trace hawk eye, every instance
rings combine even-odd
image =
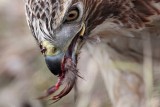
[[[79,16],[79,10],[77,8],[75,9],[70,10],[66,18],[66,22],[69,22],[77,20]]]

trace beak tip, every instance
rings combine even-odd
[[[47,66],[51,72],[55,75],[57,75],[61,73],[61,64],[63,57],[63,53],[53,56],[45,56],[45,61],[47,65]]]

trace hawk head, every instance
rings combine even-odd
[[[26,0],[26,11],[27,21],[32,32],[32,33],[37,41],[43,54],[45,58],[46,63],[49,69],[54,75],[58,75],[59,79],[56,85],[50,88],[47,92],[47,96],[53,93],[57,90],[58,90],[59,86],[65,83],[66,83],[66,87],[65,88],[59,95],[55,96],[54,97],[55,100],[59,99],[70,92],[70,91],[75,84],[77,76],[79,76],[78,73],[76,66],[77,64],[77,57],[79,53],[79,51],[86,39],[92,29],[104,20],[103,14],[108,13],[99,10],[97,9],[101,9],[103,10],[107,7],[102,5],[104,1],[100,2],[99,0],[95,1],[98,3],[94,4],[96,2],[92,0],[85,1],[83,0]]]
[[[124,0],[123,2],[120,0],[25,0],[26,6],[26,11],[27,21],[31,31],[38,43],[43,54],[45,58],[46,63],[49,69],[54,75],[58,75],[59,78],[57,84],[49,89],[46,96],[50,95],[56,91],[62,84],[66,83],[66,87],[56,96],[53,97],[53,100],[57,100],[68,94],[74,85],[77,78],[79,76],[76,68],[77,62],[77,58],[79,51],[89,36],[90,35],[94,35],[94,31],[103,24],[108,22],[107,18],[108,19],[112,19],[111,22],[116,24],[121,27],[126,27],[139,28],[145,26],[148,21],[149,21],[146,17],[159,12],[156,9],[151,7],[148,2],[152,2],[149,0]]]

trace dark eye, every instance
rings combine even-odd
[[[79,10],[77,9],[73,9],[71,10],[70,10],[66,18],[66,22],[74,21],[78,19],[79,15]]]

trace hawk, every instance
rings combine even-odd
[[[60,85],[65,85],[65,88],[57,95],[53,96],[53,100],[57,101],[69,93],[76,83],[78,77],[82,78],[79,74],[77,67],[77,62],[82,59],[78,57],[82,48],[86,49],[97,63],[97,67],[99,71],[103,71],[107,75],[108,91],[109,96],[112,102],[115,107],[140,107],[145,105],[149,95],[150,90],[149,86],[155,85],[156,83],[159,67],[158,63],[160,56],[159,40],[160,30],[160,0],[25,0],[26,17],[29,27],[41,50],[41,51],[45,58],[46,63],[50,71],[59,78],[57,84],[48,89],[47,93],[42,98],[49,96],[59,89]],[[131,101],[128,102],[129,98]],[[123,105],[124,103],[128,104]]]

